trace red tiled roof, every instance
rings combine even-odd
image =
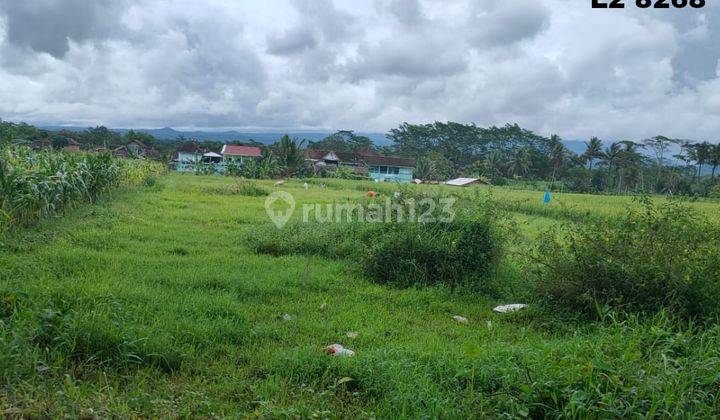
[[[245,156],[258,157],[262,155],[262,150],[258,147],[246,146],[224,145],[221,154],[226,155]]]
[[[323,150],[313,149],[308,149],[307,151],[307,155],[309,159],[311,159],[318,160],[323,158],[328,152]]]
[[[198,151],[198,145],[194,142],[187,142],[177,151],[187,153],[194,153]]]
[[[404,167],[415,167],[415,159],[411,158],[394,157],[388,156],[383,156],[374,151],[367,149],[361,149],[355,154],[348,152],[334,152],[336,156],[340,159],[340,162],[348,164],[352,163],[359,164],[364,163],[370,165],[395,166]],[[326,150],[308,149],[307,154],[309,159],[317,160],[321,160],[330,152]]]

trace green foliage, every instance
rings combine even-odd
[[[329,150],[337,152],[349,152],[353,153],[363,149],[373,149],[374,147],[372,142],[368,137],[357,135],[352,131],[346,130],[342,130],[336,132],[317,142],[310,142],[308,147],[312,149]]]
[[[250,229],[246,236],[246,242],[253,251],[277,256],[295,254],[318,255],[331,258],[347,258],[359,262],[360,270],[373,281],[398,287],[426,286],[440,284],[453,288],[464,286],[479,289],[499,260],[503,238],[492,214],[488,213],[473,217],[463,216],[451,221],[438,221],[439,211],[432,222],[401,222],[381,223],[365,222],[343,223],[339,215],[330,223],[294,223],[278,229],[271,225]]]
[[[288,135],[284,135],[278,143],[274,147],[275,154],[280,171],[280,175],[284,177],[301,175],[304,173],[306,164],[305,158],[305,154],[302,148],[304,141],[298,141],[290,139]]]
[[[234,183],[235,184],[220,186],[222,187],[209,188],[205,190],[209,193],[223,195],[237,195],[255,197],[260,197],[269,195],[270,191],[258,185],[258,183],[253,181],[241,178]]]
[[[720,230],[701,215],[686,206],[673,202],[657,206],[645,198],[641,207],[633,209],[614,223],[600,222],[572,226],[558,232],[552,232],[541,240],[536,257],[542,265],[539,290],[550,302],[567,309],[580,312],[588,316],[597,315],[597,308],[606,306],[628,312],[650,313],[667,309],[680,316],[695,317],[714,317],[720,313],[717,297],[720,293]]]
[[[407,223],[390,226],[370,244],[363,258],[363,270],[368,277],[379,283],[386,283],[398,287],[427,286],[439,284],[452,288],[463,286],[479,289],[485,286],[482,281],[487,278],[498,259],[500,245],[493,232],[493,228],[486,222],[466,220],[457,220],[450,223]]]
[[[268,255],[251,252],[242,233],[268,221],[262,199],[219,194],[215,190],[232,185],[234,180],[219,176],[193,177],[171,172],[157,179],[167,187],[128,189],[64,217],[47,220],[40,229],[23,229],[0,241],[0,406],[9,417],[236,418],[253,417],[334,418],[711,418],[717,414],[720,364],[720,328],[716,323],[694,324],[663,312],[651,317],[624,316],[603,309],[603,322],[570,321],[532,301],[527,269],[532,264],[525,247],[535,243],[538,230],[566,218],[551,216],[561,210],[558,200],[598,218],[612,218],[632,202],[621,196],[558,195],[550,206],[542,205],[542,193],[494,188],[492,198],[473,194],[487,187],[451,190],[471,197],[474,202],[517,200],[547,211],[546,215],[505,210],[522,228],[522,240],[508,242],[509,251],[490,280],[508,287],[492,294],[449,291],[447,287],[395,288],[366,281],[360,270],[347,269],[354,257],[321,258],[303,255],[301,247],[313,245],[336,251],[339,243],[351,256],[363,231],[346,224],[314,242],[297,240],[297,252]],[[394,196],[397,185],[343,180],[310,179],[308,191],[296,180],[282,186],[301,203],[359,200],[375,185],[381,195]],[[357,351],[356,357],[331,357],[321,349],[335,342]],[[529,302],[530,308],[514,314],[493,314],[494,305]],[[717,218],[718,203],[699,200],[688,205]],[[442,190],[446,187],[421,185],[401,190],[405,195]],[[453,321],[452,315],[466,316],[468,325]],[[271,181],[253,181],[269,190]]]
[[[416,160],[416,167],[414,171],[414,177],[423,180],[446,180],[452,178],[455,172],[452,163],[440,153],[436,152],[431,152]]]
[[[102,194],[119,185],[138,185],[150,176],[161,173],[164,169],[158,164],[146,161],[126,160],[116,161],[107,154],[70,154],[48,151],[37,152],[20,146],[0,148],[0,213],[3,217],[0,221],[0,228],[6,229],[25,222],[37,220],[56,213],[79,202],[94,201]]]

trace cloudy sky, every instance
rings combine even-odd
[[[40,124],[105,125],[113,127],[148,127],[270,129],[348,129],[383,132],[405,121],[414,123],[451,120],[487,125],[515,122],[544,134],[559,133],[565,138],[579,139],[594,135],[609,139],[638,138],[659,134],[701,140],[720,141],[720,7],[715,0],[702,9],[652,11],[637,9],[631,0],[625,10],[592,10],[589,0],[213,0],[0,0],[0,119]]]

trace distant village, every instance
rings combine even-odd
[[[363,148],[354,153],[329,150],[305,149],[306,161],[316,172],[323,171],[348,170],[359,178],[365,178],[380,182],[413,182],[413,173],[416,159],[404,157],[385,156],[370,148]],[[194,173],[201,168],[213,167],[211,173],[225,174],[230,165],[244,165],[261,158],[263,153],[263,147],[225,144],[219,151],[201,147],[197,142],[187,141],[177,151],[168,162],[170,169],[183,173]],[[161,155],[154,147],[147,145],[139,140],[132,140],[126,144],[112,148],[106,148],[102,146],[95,146],[85,151],[94,152],[111,152],[116,158],[161,160]],[[80,143],[70,138],[63,150],[70,153],[81,152]],[[31,147],[35,149],[53,148],[51,142],[46,140],[31,142]]]
[[[350,171],[359,178],[366,178],[381,182],[412,182],[415,163],[415,159],[402,157],[384,156],[371,148],[365,148],[353,153],[349,152],[338,152],[331,150],[305,149],[306,161],[316,171],[331,171],[343,168]],[[176,157],[170,165],[179,172],[195,172],[198,166],[202,164],[209,164],[214,166],[217,173],[225,173],[229,164],[236,164],[243,165],[262,156],[262,148],[257,146],[225,145],[218,152],[200,148],[195,142],[187,142],[179,150]]]

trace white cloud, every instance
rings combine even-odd
[[[715,140],[720,128],[719,7],[663,13],[628,9],[624,11],[594,10],[582,1],[540,0],[531,4],[523,0],[403,0],[347,1],[275,0],[191,2],[187,0],[130,0],[108,3],[73,0],[73,7],[59,0],[42,0],[43,6],[31,8],[10,0],[0,0],[0,118],[38,123],[99,124],[128,127],[152,126],[262,128],[336,128],[384,131],[403,122],[427,122],[450,119],[482,125],[515,122],[545,134],[556,132],[569,139],[599,135],[608,139],[639,138],[660,133],[685,138]],[[38,25],[56,28],[50,31],[27,30]]]

